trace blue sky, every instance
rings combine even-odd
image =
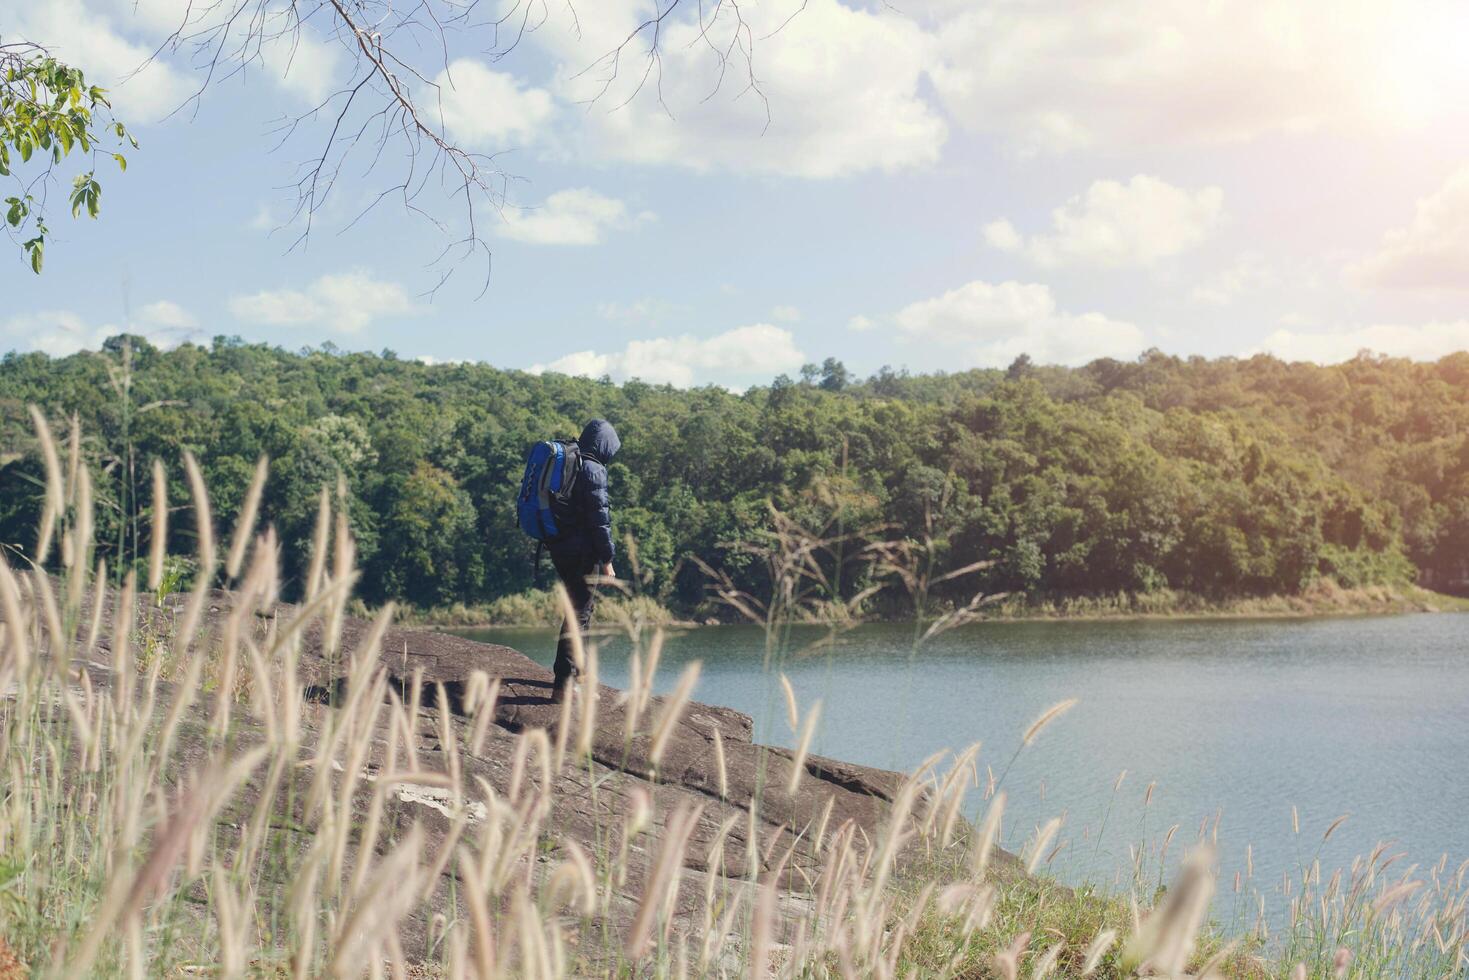
[[[503,0],[487,10],[527,15],[536,28],[502,58],[484,25],[451,34],[446,52],[427,43],[398,49],[426,79],[414,89],[455,141],[497,157],[515,178],[504,214],[480,225],[494,256],[489,288],[480,296],[483,262],[468,259],[438,292],[434,256],[462,231],[460,204],[433,187],[418,202],[451,224],[447,235],[389,202],[348,228],[354,213],[390,184],[403,156],[391,142],[377,170],[351,157],[304,248],[291,249],[295,172],[325,136],[321,117],[277,147],[278,122],[332,96],[361,68],[351,39],[314,3],[294,51],[268,46],[243,75],[215,82],[192,111],[172,114],[202,80],[190,50],[169,51],[140,73],[132,72],[177,23],[206,30],[225,7],[170,0],[0,0],[0,34],[44,42],[113,86],[114,106],[142,141],[123,176],[106,167],[100,220],[55,218],[43,276],[32,276],[17,249],[0,259],[0,349],[73,351],[126,327],[167,343],[227,334],[294,347],[316,344],[683,384],[748,385],[834,354],[862,375],[885,364],[920,371],[1006,364],[1023,350],[1042,362],[1079,363],[1097,356],[1132,357],[1147,347],[1217,356],[1269,350],[1291,358],[1338,361],[1364,347],[1423,358],[1469,347],[1469,69],[1458,54],[1469,18],[1455,3],[1138,0],[1107,4],[930,0],[908,4],[773,0],[749,11],[745,35],[726,5],[708,30],[712,40],[751,38],[763,105],[737,64],[712,98],[714,61],[685,2],[665,22],[662,88],[634,89],[648,35],[637,37],[608,92],[589,104],[600,58],[655,8],[652,0]]]

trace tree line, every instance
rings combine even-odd
[[[183,448],[197,455],[222,525],[230,525],[261,455],[272,461],[261,513],[280,533],[290,590],[303,576],[322,487],[344,494],[364,574],[359,592],[370,604],[395,598],[424,608],[488,601],[533,587],[532,545],[515,526],[513,502],[527,448],[540,438],[574,437],[587,417],[605,416],[619,428],[625,447],[610,469],[617,534],[635,545],[620,561],[627,575],[634,553],[642,590],[675,608],[691,610],[704,600],[708,565],[758,593],[764,570],[743,544],[770,535],[772,505],[800,527],[862,529],[886,540],[922,542],[933,577],[983,561],[984,569],[937,585],[939,597],[964,602],[978,589],[1047,597],[1172,589],[1219,597],[1298,592],[1323,577],[1348,586],[1411,582],[1462,591],[1469,581],[1469,352],[1426,363],[1367,355],[1331,367],[1269,358],[1181,359],[1150,350],[1135,361],[1099,360],[1080,368],[1043,367],[1022,357],[1006,369],[923,375],[885,369],[861,381],[834,358],[742,393],[525,373],[478,364],[423,364],[391,353],[346,353],[329,346],[295,352],[227,337],[162,351],[139,337],[118,336],[98,350],[65,357],[10,353],[0,363],[0,541],[16,561],[31,544],[44,486],[26,405],[37,404],[60,426],[75,415],[97,477],[98,537],[110,568],[126,568],[147,554],[152,459],[171,465],[174,550],[192,551],[187,490],[177,465]],[[836,587],[852,595],[872,584],[871,563]]]

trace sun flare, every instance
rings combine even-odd
[[[1370,19],[1362,35],[1363,48],[1372,65],[1369,97],[1379,116],[1386,122],[1417,126],[1432,124],[1455,106],[1463,106],[1469,94],[1469,57],[1465,57],[1469,36],[1469,3],[1432,2],[1416,6],[1393,3],[1388,0]]]

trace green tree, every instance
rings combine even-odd
[[[383,541],[392,543],[392,550],[378,566],[379,582],[377,591],[383,596],[400,597],[423,606],[443,605],[475,597],[483,572],[482,551],[473,502],[448,473],[422,461],[409,474],[388,481],[382,530]]]
[[[531,588],[531,543],[515,526],[513,501],[527,447],[542,438],[574,436],[589,416],[609,417],[623,433],[624,448],[610,469],[618,543],[633,534],[647,591],[692,613],[707,593],[693,557],[728,570],[739,586],[759,590],[759,565],[729,545],[769,531],[769,501],[805,525],[880,526],[885,537],[934,541],[935,576],[989,559],[987,571],[939,583],[934,598],[966,603],[977,587],[1051,597],[1169,588],[1221,596],[1298,591],[1324,576],[1350,586],[1417,580],[1444,589],[1469,589],[1469,396],[1463,356],[1432,364],[1364,357],[1333,367],[1149,355],[1138,363],[1103,361],[1075,369],[1031,364],[1014,379],[997,370],[914,376],[889,371],[833,389],[784,379],[740,393],[510,372],[479,364],[429,366],[388,356],[324,348],[299,352],[222,338],[162,351],[134,339],[109,341],[104,352],[53,359],[40,354],[7,354],[0,367],[0,544],[26,547],[41,489],[26,405],[39,403],[60,427],[75,412],[86,436],[82,449],[108,477],[97,482],[103,557],[113,569],[134,563],[147,531],[136,524],[151,462],[190,448],[205,469],[221,523],[228,524],[261,454],[273,461],[260,519],[275,526],[288,554],[307,558],[321,493],[343,486],[370,602],[402,597],[421,605],[485,601]],[[193,533],[186,487],[173,467],[176,546],[187,550]],[[97,397],[116,377],[124,347],[131,351],[130,398]],[[288,569],[287,595],[298,595],[301,570]],[[843,590],[873,584],[844,574]],[[1376,408],[1364,422],[1364,390]]]
[[[74,218],[85,212],[91,219],[98,216],[102,187],[96,173],[101,156],[109,156],[121,170],[126,170],[127,160],[119,150],[124,143],[138,146],[123,124],[114,118],[104,89],[87,83],[82,70],[53,58],[37,45],[24,42],[0,44],[0,176],[12,179],[17,190],[5,199],[7,231],[23,250],[34,273],[41,273],[49,230],[46,221],[46,197],[59,167],[74,154],[86,162],[73,177],[68,201]]]

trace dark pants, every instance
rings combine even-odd
[[[582,554],[558,555],[552,554],[552,561],[558,576],[566,590],[582,636],[586,636],[591,621],[597,594],[586,579],[595,573],[599,564],[594,556]],[[559,684],[578,673],[572,654],[572,643],[569,621],[564,620],[561,629],[554,666],[555,680]]]

